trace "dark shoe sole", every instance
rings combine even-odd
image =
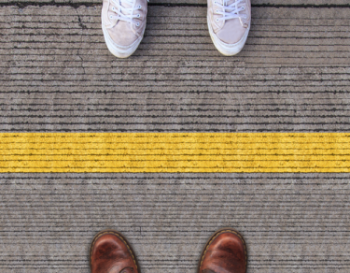
[[[140,267],[136,258],[136,256],[133,250],[130,245],[126,239],[122,234],[115,230],[109,229],[105,229],[107,230],[104,230],[95,235],[95,236],[91,244],[90,251],[90,269],[91,267],[91,260],[92,250],[96,241],[102,236],[108,234],[114,235],[124,242],[128,249],[132,257],[132,258],[136,265],[138,273],[141,273],[140,268]]]
[[[224,228],[217,230],[208,240],[202,252],[201,257],[199,261],[198,266],[197,273],[200,273],[200,268],[202,264],[203,260],[204,257],[208,248],[208,247],[215,238],[219,235],[227,232],[232,233],[238,236],[242,241],[244,246],[245,259],[246,265],[245,263],[246,270],[247,272],[247,249],[245,241],[242,235],[236,230],[232,228]]]

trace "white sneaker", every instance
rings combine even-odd
[[[122,58],[126,58],[135,52],[141,41],[145,32],[147,15],[147,0],[103,0],[102,15],[101,14],[102,24],[102,28],[106,44],[110,52],[117,57]]]
[[[235,55],[243,49],[249,34],[251,18],[251,4],[250,0],[208,0],[208,5],[207,20],[210,36],[216,48],[224,55],[230,56]]]

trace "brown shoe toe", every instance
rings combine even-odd
[[[200,261],[198,269],[198,273],[246,273],[247,265],[247,255],[246,246],[243,237],[236,231],[230,228],[226,228],[218,231],[212,235],[205,247]]]
[[[90,258],[91,273],[140,273],[136,258],[134,253],[130,246],[126,240],[121,234],[116,231],[112,230],[107,230],[101,232],[96,235],[91,245]]]

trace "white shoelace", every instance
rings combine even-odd
[[[223,16],[217,20],[224,20],[224,21],[232,19],[239,19],[242,26],[246,25],[242,22],[242,18],[247,18],[247,14],[241,14],[240,12],[244,11],[246,7],[246,1],[244,0],[234,0],[234,2],[230,4],[227,3],[231,0],[221,0],[220,2],[217,0],[214,3],[222,9],[220,10],[216,10],[216,14],[222,15]]]
[[[135,0],[113,0],[110,2],[112,6],[112,11],[116,14],[114,15],[110,15],[109,19],[114,19],[127,22],[132,23],[133,19],[140,18],[141,14],[134,14],[134,11],[142,8],[142,6],[140,5],[134,7],[134,4]],[[139,26],[139,22],[137,22],[136,25]]]

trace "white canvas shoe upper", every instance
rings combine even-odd
[[[137,48],[143,37],[146,26],[147,12],[147,0],[103,0],[102,15],[102,28],[107,46],[111,53],[120,58],[125,58],[131,55]]]
[[[251,4],[250,0],[208,0],[208,11],[207,18],[209,31],[214,44],[221,53],[225,55],[235,55],[242,49],[246,41],[250,29],[251,13]]]

